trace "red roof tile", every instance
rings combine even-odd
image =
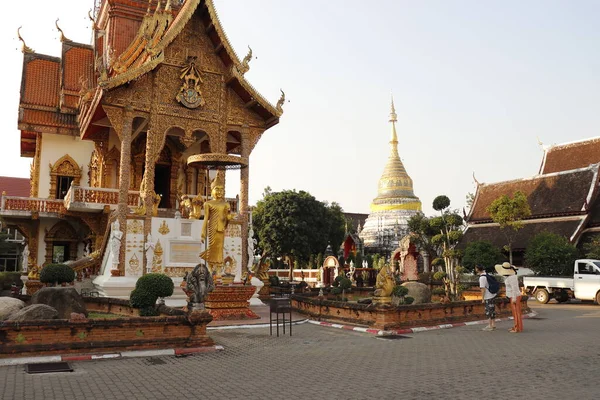
[[[588,198],[590,191],[598,181],[598,165],[588,168],[546,175],[541,175],[527,179],[508,181],[491,184],[483,184],[479,186],[473,208],[469,218],[469,222],[475,222],[490,221],[491,219],[486,209],[495,200],[503,195],[513,196],[516,191],[522,191],[527,197],[533,218],[545,216],[585,213],[582,209]]]
[[[30,180],[26,178],[21,178],[0,176],[0,193],[6,192],[7,196],[30,197]]]
[[[52,60],[40,58],[31,60],[26,62],[23,80],[21,103],[41,106],[56,107],[59,105],[59,87],[60,75],[59,77],[60,62]]]
[[[581,168],[600,162],[600,137],[598,137],[577,142],[554,146],[546,150],[540,173],[544,174]]]

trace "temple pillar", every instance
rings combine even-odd
[[[126,240],[127,232],[127,215],[129,211],[128,202],[128,194],[130,183],[131,140],[133,116],[132,114],[133,108],[127,105],[123,118],[121,128],[121,145],[120,160],[119,183],[119,192],[117,212],[117,217],[123,234],[121,242],[119,257],[119,275],[124,277],[125,273]]]
[[[252,267],[253,266],[248,266],[248,240],[249,218],[248,208],[249,196],[249,161],[247,166],[240,169],[240,175],[239,213],[241,217],[242,225],[241,229],[242,245],[242,272]],[[249,132],[248,125],[243,125],[242,130],[241,157],[249,160],[249,147],[248,142]]]

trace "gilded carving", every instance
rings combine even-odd
[[[129,268],[130,272],[134,275],[138,275],[140,272],[140,263],[139,259],[135,253],[134,253],[132,257],[130,259],[128,265],[129,263]]]
[[[201,92],[200,85],[203,81],[197,68],[195,62],[197,57],[190,57],[186,66],[181,70],[180,79],[184,81],[176,97],[177,101],[186,107],[192,109],[199,107],[204,106],[205,101]]]
[[[152,272],[154,273],[158,273],[162,272],[163,267],[162,262],[163,264],[163,250],[159,239],[157,242],[154,251],[154,255],[152,261]]]
[[[133,234],[142,234],[143,232],[143,227],[141,221],[137,219],[133,219],[135,220],[129,220],[128,223],[128,230]]]
[[[170,231],[168,226],[166,222],[166,220],[163,220],[161,225],[158,230],[160,234],[165,235],[167,235]]]
[[[75,161],[70,155],[66,154],[54,163],[49,165],[50,171],[50,185],[49,198],[52,199],[56,198],[57,184],[57,180],[58,176],[65,176],[73,178],[72,185],[75,186],[80,186],[81,173],[81,169]]]

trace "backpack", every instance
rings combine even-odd
[[[493,294],[497,294],[498,293],[500,289],[500,285],[496,278],[486,273],[485,275],[488,283],[488,291]]]

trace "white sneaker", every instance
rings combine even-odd
[[[484,331],[492,331],[496,329],[495,327],[487,326],[482,329]]]

